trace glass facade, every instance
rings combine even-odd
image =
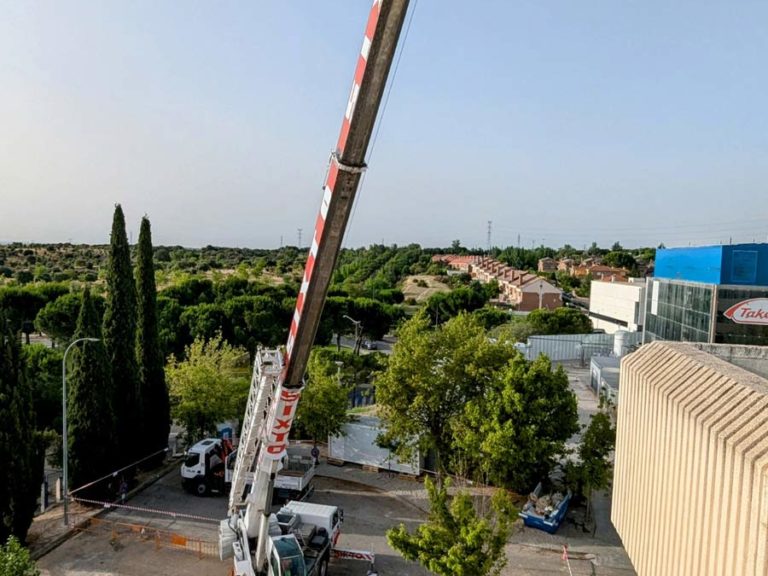
[[[768,345],[768,325],[740,324],[726,317],[725,313],[730,307],[743,301],[755,298],[768,298],[768,288],[756,286],[719,285],[654,278],[649,280],[646,292],[645,342],[656,340],[680,341],[751,345]],[[716,302],[716,310],[713,317],[713,309]]]
[[[647,303],[645,323],[645,341],[660,340],[701,342],[709,342],[712,317],[712,306],[715,293],[715,285],[709,284],[651,279],[646,293]]]

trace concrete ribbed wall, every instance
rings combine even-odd
[[[639,576],[768,575],[768,380],[684,343],[653,342],[622,360],[618,414],[612,520]]]

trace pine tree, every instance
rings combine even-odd
[[[36,465],[37,448],[31,392],[24,376],[19,339],[10,328],[4,314],[0,311],[0,463],[0,542],[5,542],[10,535],[15,535],[19,540],[24,541],[34,513],[36,498],[42,471],[41,466]]]
[[[148,454],[167,447],[170,428],[170,411],[169,396],[164,373],[164,360],[159,342],[157,320],[156,286],[155,282],[150,222],[147,217],[143,217],[140,229],[136,267],[136,284],[138,301],[137,352],[140,387],[140,399],[142,403],[144,419],[144,426],[142,444]]]
[[[113,390],[111,372],[104,343],[100,340],[95,342],[85,341],[73,346],[71,353],[71,366],[68,372],[67,404],[69,453],[69,489],[73,490],[85,484],[108,474],[114,467],[115,421],[112,406]],[[101,333],[98,314],[88,288],[82,293],[82,300],[74,338],[101,338]],[[78,495],[85,497],[105,495],[106,486],[97,486],[92,490]]]
[[[146,452],[140,443],[139,432],[141,428],[141,405],[139,401],[138,371],[135,352],[136,340],[136,291],[130,258],[130,250],[126,233],[124,216],[120,204],[115,206],[107,268],[107,299],[103,322],[103,337],[108,359],[111,366],[114,393],[112,405],[114,410],[116,425],[116,454],[120,455],[115,465],[126,465],[139,459]]]

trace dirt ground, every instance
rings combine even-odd
[[[416,302],[421,302],[425,301],[431,296],[436,293],[443,292],[449,292],[450,288],[445,284],[436,280],[435,277],[426,275],[415,275],[407,277],[404,281],[402,289],[405,299],[414,298]],[[418,283],[420,280],[428,286],[419,286]]]

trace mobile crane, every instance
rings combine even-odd
[[[229,498],[229,518],[220,525],[220,549],[222,558],[234,554],[234,572],[239,576],[325,576],[330,555],[339,537],[341,514],[337,507],[290,502],[276,515],[269,514],[274,481],[288,446],[288,438],[304,384],[304,373],[323,309],[329,284],[362,175],[366,167],[365,158],[410,0],[374,0],[369,16],[339,137],[328,167],[322,199],[285,350],[258,349]],[[246,491],[251,476],[250,490]]]

